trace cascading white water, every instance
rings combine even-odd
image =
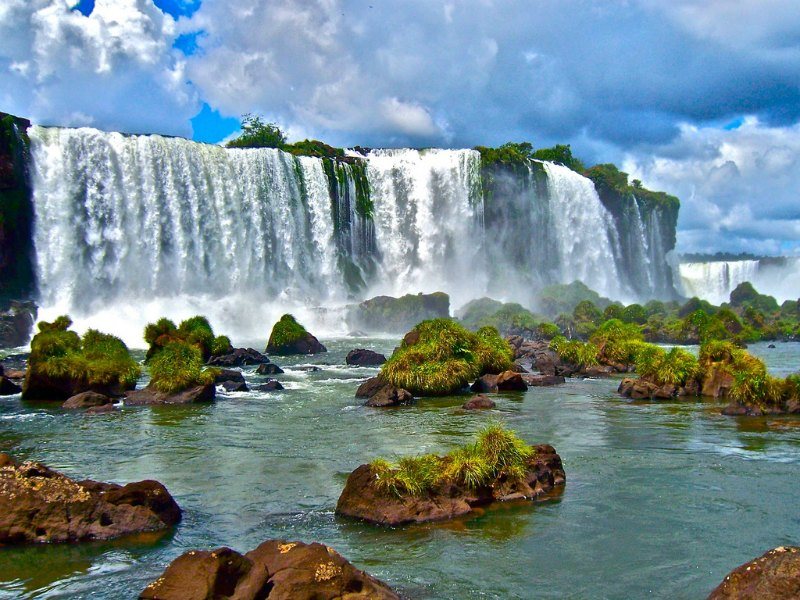
[[[422,151],[403,149],[399,150],[374,150],[367,156],[368,174],[375,211],[373,217],[380,256],[379,276],[369,292],[395,295],[409,292],[446,290],[453,296],[453,304],[458,305],[474,297],[475,292],[484,290],[486,283],[482,252],[483,241],[482,202],[480,182],[480,154],[470,150],[428,150]]]
[[[772,295],[780,302],[787,300],[796,300],[800,295],[800,258],[779,258],[774,259],[695,262],[679,263],[678,268],[682,293],[686,296],[696,296],[716,304],[729,301],[730,294],[740,283],[749,282],[761,293]]]
[[[564,283],[579,280],[604,295],[620,297],[620,280],[612,246],[616,237],[613,219],[603,205],[591,181],[564,166],[550,163],[543,163],[548,179],[548,198],[551,229],[558,257],[557,266],[559,282]]]
[[[695,296],[716,304],[729,301],[730,292],[738,285],[746,281],[753,282],[758,271],[758,260],[744,260],[742,261],[728,261],[685,263],[679,264],[679,272],[683,289],[684,295],[691,297]]]
[[[395,295],[442,290],[451,295],[453,308],[482,295],[528,303],[542,284],[580,280],[605,295],[622,297],[619,232],[589,180],[564,167],[548,163],[522,176],[525,192],[516,198],[493,197],[491,218],[484,203],[480,154],[471,150],[374,150],[352,164],[291,155],[276,149],[230,149],[159,136],[131,136],[94,130],[31,127],[36,259],[42,319],[69,313],[80,330],[91,326],[116,333],[133,346],[140,346],[143,325],[164,315],[176,320],[205,313],[215,327],[242,342],[264,338],[279,313],[290,310],[321,333],[346,332],[344,321],[335,317],[335,307],[380,293]],[[367,187],[369,196],[366,208],[362,190]]]

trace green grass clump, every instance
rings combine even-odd
[[[173,321],[166,318],[161,318],[155,323],[151,323],[146,326],[144,332],[144,339],[150,345],[145,358],[148,362],[167,345],[173,342],[184,342],[197,348],[204,362],[208,361],[212,356],[227,353],[233,350],[229,339],[225,336],[215,337],[212,327],[205,316],[195,316],[182,321],[177,327]]]
[[[171,394],[200,385],[206,385],[214,382],[214,372],[203,368],[203,360],[198,348],[184,341],[172,341],[165,345],[151,360],[149,365],[151,377],[150,385],[158,391]]]
[[[591,343],[585,343],[578,340],[568,340],[562,336],[556,336],[550,341],[549,348],[555,352],[563,362],[573,364],[579,367],[584,367],[593,366],[599,364],[598,355],[598,347]]]
[[[117,337],[90,329],[82,337],[68,328],[73,324],[68,316],[60,316],[53,323],[43,322],[39,323],[39,331],[31,342],[31,351],[28,363],[29,368],[28,379],[40,375],[55,379],[69,379],[76,383],[75,389],[84,388],[114,386],[118,385],[127,388],[133,387],[141,373],[138,363],[130,356],[127,346]]]
[[[274,326],[271,332],[265,352],[270,353],[278,353],[285,347],[307,337],[309,332],[290,314],[284,314]]]
[[[369,464],[375,478],[374,485],[383,493],[400,497],[427,495],[437,488],[450,484],[475,489],[491,485],[495,480],[518,481],[525,477],[535,450],[518,437],[515,433],[498,424],[491,424],[479,432],[475,442],[455,449],[443,456],[428,454],[416,457],[405,457],[394,464],[384,459],[377,459]]]
[[[675,347],[667,351],[660,347],[652,344],[642,344],[639,348],[635,359],[636,371],[639,376],[658,385],[668,385],[683,386],[690,380],[697,377],[700,371],[698,360],[692,354],[681,348]]]
[[[639,326],[633,323],[626,323],[618,319],[610,319],[600,325],[590,338],[590,342],[598,348],[601,361],[607,364],[612,363],[630,364],[634,362],[636,351],[639,347],[637,343],[643,341],[644,337]]]
[[[413,329],[400,346],[382,367],[381,376],[394,385],[418,395],[444,395],[457,392],[471,381],[487,373],[498,373],[510,368],[513,358],[513,352],[507,342],[500,337],[496,329],[489,327],[482,328],[475,334],[452,320],[441,318],[421,322]]]

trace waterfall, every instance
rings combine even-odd
[[[374,150],[339,160],[294,156],[278,149],[227,149],[176,138],[108,133],[92,129],[30,128],[36,265],[42,319],[70,313],[79,330],[91,326],[116,333],[132,345],[140,345],[143,325],[164,315],[177,320],[196,313],[208,315],[215,327],[239,340],[261,340],[279,314],[288,310],[325,333],[345,333],[335,307],[379,294],[399,295],[440,290],[450,293],[453,307],[485,295],[530,305],[542,285],[580,280],[605,295],[626,299],[632,296],[619,228],[600,200],[591,181],[560,165],[533,162],[518,172],[484,181],[480,153],[472,150]],[[643,254],[633,262],[648,274],[664,259],[648,236],[660,237],[638,215],[635,236]]]
[[[617,296],[630,291],[620,289],[621,284],[613,248],[617,235],[612,217],[604,207],[591,181],[563,166],[550,163],[543,163],[548,177],[548,211],[551,239],[556,250],[557,262],[554,266],[557,272],[557,281],[563,283],[580,280],[603,295]]]
[[[756,260],[742,260],[699,262],[683,262],[678,265],[678,271],[682,293],[687,297],[696,296],[715,304],[729,301],[730,292],[743,282],[751,282],[759,292],[773,296],[780,302],[787,300],[796,300],[800,295],[800,258],[767,258]]]

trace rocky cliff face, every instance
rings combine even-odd
[[[32,235],[33,215],[31,188],[28,170],[29,154],[29,144],[26,131],[31,122],[0,112],[0,308],[7,309],[10,300],[30,299],[34,290],[33,247]]]

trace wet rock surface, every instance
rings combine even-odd
[[[472,397],[469,401],[465,402],[462,406],[463,409],[468,410],[490,409],[496,407],[496,403],[486,395],[479,394]]]
[[[708,597],[708,600],[780,600],[800,598],[800,547],[778,547],[767,552],[761,556],[734,569]]]
[[[398,596],[384,583],[356,568],[332,548],[318,543],[306,543],[270,539],[244,555],[225,547],[210,551],[190,551],[175,559],[160,577],[141,592],[139,600],[203,600],[207,599],[258,600],[400,600]]]
[[[252,348],[235,348],[231,353],[212,357],[208,362],[209,365],[223,367],[237,367],[266,364],[270,364],[270,359],[263,354]]]
[[[150,405],[204,403],[214,401],[216,395],[215,384],[209,384],[204,386],[197,386],[175,393],[171,393],[161,392],[149,386],[139,390],[130,391],[125,395],[124,404],[128,406]]]
[[[109,539],[132,533],[165,529],[181,521],[181,510],[162,483],[150,480],[120,485],[87,480],[76,481],[39,463],[33,462],[16,463],[8,454],[0,454],[0,545],[40,542],[71,542]]]
[[[368,349],[354,349],[347,353],[346,360],[346,364],[353,366],[379,366],[386,362],[386,357],[384,355]]]

